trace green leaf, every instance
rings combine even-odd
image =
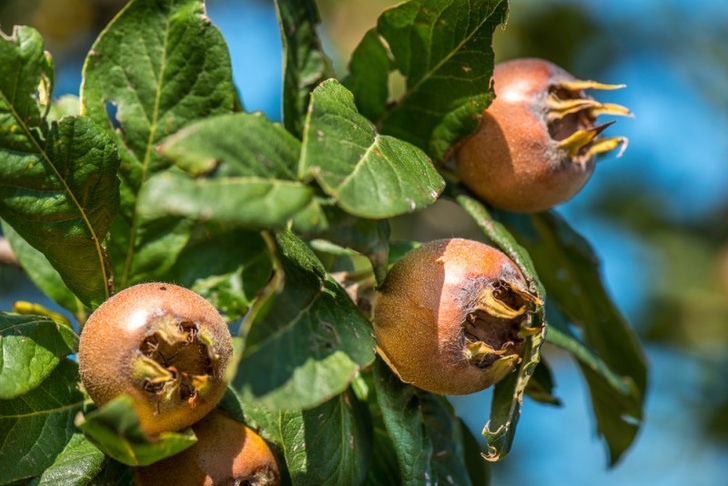
[[[603,435],[609,447],[613,463],[617,461],[621,452],[629,448],[640,428],[642,416],[641,394],[632,380],[624,378],[611,369],[599,356],[596,352],[583,342],[573,331],[570,325],[558,309],[550,305],[547,310],[548,322],[547,341],[569,352],[576,359],[588,385],[598,429]]]
[[[607,441],[611,464],[615,464],[634,439],[642,421],[642,410],[647,380],[644,354],[634,333],[605,290],[600,275],[597,258],[588,242],[554,212],[529,215],[504,214],[503,218],[532,256],[540,276],[549,293],[549,302],[569,321],[580,329],[583,341],[606,366],[592,369],[595,362],[581,351],[574,350],[575,355],[582,363],[582,369],[589,385],[599,434]],[[548,319],[556,333],[553,337],[568,338],[570,346],[579,346],[567,335],[568,327],[558,322],[556,312],[551,312]],[[606,369],[611,369],[622,378],[616,380]]]
[[[151,220],[168,216],[186,217],[205,222],[213,221],[247,228],[258,229],[284,226],[299,210],[307,205],[313,196],[313,189],[298,182],[252,177],[238,177],[215,179],[193,179],[183,174],[170,172],[158,175],[148,181],[139,197],[142,216]]]
[[[74,314],[80,320],[86,316],[86,310],[74,293],[70,291],[59,274],[44,255],[29,244],[8,224],[2,221],[2,231],[7,238],[13,251],[24,270],[36,286],[57,303]]]
[[[135,250],[133,259],[126,259],[130,246],[128,237],[131,233],[131,227],[128,220],[122,217],[115,218],[110,233],[115,236],[109,240],[108,247],[109,252],[114,258],[114,270],[116,275],[120,276],[116,283],[116,290],[143,282],[158,281],[169,281],[169,272],[174,265],[179,254],[188,243],[193,226],[193,221],[182,219],[177,215],[171,216],[164,214],[152,219],[145,219],[139,210],[140,217],[134,231]]]
[[[318,229],[311,231],[301,230],[306,240],[322,239],[344,248],[348,248],[367,257],[380,284],[386,276],[388,265],[390,228],[387,220],[375,220],[355,217],[330,204],[320,203],[321,216],[325,222]],[[296,227],[296,219],[294,219],[294,227]]]
[[[134,486],[134,468],[123,464],[107,457],[107,461],[102,470],[87,486]]]
[[[145,466],[180,452],[194,444],[197,440],[190,428],[180,432],[163,432],[151,439],[142,429],[132,406],[131,399],[125,396],[119,396],[99,409],[83,416],[79,415],[76,419],[76,424],[85,434],[92,443],[106,454],[119,462],[132,466]]]
[[[270,278],[272,267],[265,242],[259,233],[215,228],[209,225],[200,228],[180,254],[175,265],[169,275],[171,280],[201,295],[215,307],[227,315],[226,321],[232,321],[243,316]]]
[[[297,167],[301,146],[300,142],[286,131],[281,125],[270,121],[261,113],[236,113],[212,117],[194,124],[167,139],[158,149],[161,154],[192,175],[210,174],[214,178],[237,177],[257,177],[292,181],[297,180]]]
[[[347,294],[325,271],[321,263],[304,243],[290,232],[280,232],[275,236],[278,249],[279,270],[285,277],[283,289],[264,307],[245,331],[246,347],[233,384],[246,401],[258,400],[271,409],[295,410],[315,407],[344,391],[357,371],[371,363],[374,357],[374,340],[371,325],[351,301]]]
[[[405,94],[377,121],[383,132],[410,142],[424,150],[436,160],[444,159],[449,148],[461,138],[475,130],[479,117],[492,100],[490,84],[493,68],[492,36],[495,28],[505,20],[509,4],[502,0],[412,0],[385,11],[378,20],[377,31],[386,43],[394,60],[394,65],[406,79]],[[372,88],[381,91],[381,83]]]
[[[76,116],[81,114],[81,108],[80,97],[73,95],[67,94],[60,97],[52,103],[48,115],[48,120],[57,121],[66,116]]]
[[[159,278],[169,267],[169,263],[184,246],[182,228],[167,221],[162,224],[140,217],[137,202],[137,195],[149,177],[166,170],[171,164],[156,152],[155,147],[165,138],[192,122],[209,116],[231,112],[234,104],[234,89],[228,50],[222,35],[205,14],[203,0],[162,0],[156,1],[132,0],[116,17],[101,34],[92,47],[84,65],[82,90],[83,110],[110,133],[118,145],[122,161],[119,173],[121,180],[121,213],[115,226],[114,237],[117,241],[112,253],[112,260],[121,262],[116,277],[117,288],[129,286],[138,271],[146,272],[145,279]],[[166,246],[166,252],[151,251],[141,254],[146,245]],[[159,231],[162,226],[173,231]],[[159,267],[158,275],[152,270]]]
[[[561,406],[561,401],[553,395],[553,391],[555,386],[551,370],[542,356],[538,365],[535,370],[533,375],[526,388],[525,392],[528,397],[540,403]],[[549,330],[546,334],[546,341],[556,344],[549,339],[551,332],[551,328],[546,324]],[[547,309],[546,313],[549,313]]]
[[[385,426],[394,446],[401,476],[400,483],[404,485],[435,484],[456,484],[465,486],[471,483],[464,460],[464,453],[459,421],[443,397],[439,397],[402,382],[381,359],[377,359],[373,367],[377,399]]]
[[[353,93],[359,112],[371,121],[377,121],[385,112],[389,94],[389,74],[393,67],[388,51],[375,29],[370,29],[353,52],[349,66],[349,74],[343,84]]]
[[[73,424],[74,417],[84,406],[85,397],[78,388],[79,377],[77,363],[64,358],[49,376],[38,386],[21,397],[11,400],[0,400],[0,455],[2,462],[0,469],[0,485],[38,476],[53,464],[77,431]]]
[[[489,463],[483,460],[480,447],[476,438],[461,418],[460,425],[463,437],[464,458],[469,476],[473,486],[486,486],[490,484],[491,473]]]
[[[352,94],[337,81],[332,79],[324,82],[314,90],[306,122],[299,171],[301,178],[314,177],[328,195],[334,197],[341,208],[354,215],[367,218],[386,218],[415,211],[428,206],[436,201],[445,184],[426,155],[414,146],[392,137],[377,134],[373,125],[357,111]]]
[[[286,129],[297,137],[301,137],[311,91],[324,80],[335,75],[330,61],[324,52],[316,30],[320,20],[314,0],[276,0],[276,4],[283,45],[284,75],[283,100],[283,118]]]
[[[57,124],[53,124],[43,145],[38,143],[28,152],[17,152],[4,145],[0,150],[4,160],[0,168],[0,215],[31,245],[42,252],[61,276],[68,287],[87,305],[93,307],[105,300],[109,291],[107,282],[111,274],[101,242],[105,237],[118,206],[118,181],[115,174],[119,161],[114,144],[99,127],[85,117],[65,117]]]
[[[540,360],[540,349],[544,340],[545,328],[544,305],[538,305],[532,314],[532,320],[529,326],[534,329],[535,333],[526,337],[524,350],[522,354],[522,361],[516,372],[511,374],[505,379],[496,384],[492,402],[490,418],[482,432],[487,441],[487,451],[482,455],[486,460],[497,461],[506,456],[510,450],[514,439],[524,394]],[[540,299],[544,299],[545,293],[529,254],[516,240],[504,225],[494,220],[486,208],[477,200],[455,190],[455,200],[469,214],[491,242],[517,264],[529,285],[529,290]]]
[[[482,203],[475,199],[462,193],[456,193],[455,200],[474,221],[492,243],[514,261],[522,272],[529,283],[529,290],[542,299],[545,293],[544,288],[540,281],[530,254],[509,231],[505,225],[495,220]]]
[[[0,399],[5,400],[13,399],[31,391],[45,380],[53,371],[64,357],[77,352],[78,344],[78,337],[72,329],[44,317],[12,314],[0,312],[0,385]]]
[[[71,486],[84,486],[90,483],[102,470],[107,460],[106,456],[80,433],[76,433],[70,439],[63,450],[56,458],[53,464],[42,473],[37,486],[54,486],[58,485]]]
[[[50,56],[43,52],[43,40],[36,30],[26,27],[17,27],[11,38],[0,34],[0,162],[0,216],[34,247],[45,255],[70,289],[87,305],[95,306],[109,295],[108,280],[111,276],[102,243],[118,207],[118,183],[116,172],[119,162],[114,144],[99,127],[85,117],[66,117],[48,126],[45,116],[52,87],[53,69]]]
[[[281,412],[280,427],[286,461],[293,483],[300,486],[345,485],[363,484],[366,479],[371,452],[371,432],[367,407],[348,391],[315,408],[307,411]]]

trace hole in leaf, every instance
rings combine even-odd
[[[115,129],[121,128],[121,123],[117,118],[118,108],[116,104],[111,101],[107,101],[105,106],[106,110],[111,126]]]

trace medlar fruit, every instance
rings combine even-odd
[[[232,341],[227,325],[216,309],[203,298],[190,290],[168,283],[144,283],[126,289],[111,297],[92,313],[81,332],[78,357],[82,382],[91,398],[100,407],[122,393],[130,397],[143,429],[149,434],[182,429],[198,421],[214,408],[226,389],[225,371],[232,354]]]
[[[526,336],[540,330],[531,326],[532,305],[542,303],[538,297],[529,291],[526,281],[516,264],[500,251],[480,242],[456,238],[433,241],[411,251],[394,264],[374,298],[373,320],[379,354],[403,381],[434,393],[453,395],[473,393],[488,387],[505,377],[520,360]]]
[[[599,138],[600,133],[614,122],[596,125],[597,115],[632,115],[627,108],[614,104],[603,104],[586,95],[584,90],[591,89],[609,90],[624,87],[579,80],[553,63],[540,59],[526,58],[501,63],[495,66],[493,80],[496,97],[481,118],[479,128],[460,145],[455,155],[455,162],[463,184],[483,200],[494,207],[519,212],[534,212],[548,209],[573,197],[587,182],[594,170],[595,156],[621,146],[623,152],[628,140],[623,137]]]
[[[194,445],[178,454],[148,466],[136,468],[135,473],[136,484],[142,486],[174,485],[179,486],[243,485],[256,486],[274,486],[280,484],[280,475],[275,456],[265,441],[250,428],[216,410],[192,426],[198,440]]]

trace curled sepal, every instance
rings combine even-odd
[[[611,90],[615,90],[625,88],[626,84],[609,84],[601,83],[591,80],[582,80],[574,79],[572,80],[565,80],[559,83],[559,87],[571,91],[582,91],[588,89]]]

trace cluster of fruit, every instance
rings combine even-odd
[[[374,322],[380,354],[402,380],[429,391],[442,394],[469,394],[490,386],[508,374],[520,360],[525,336],[534,331],[530,326],[530,306],[541,303],[539,297],[531,293],[518,267],[502,252],[478,242],[459,239],[432,242],[412,251],[393,266],[374,300]],[[483,115],[478,130],[461,143],[456,152],[455,160],[460,181],[483,201],[496,208],[520,212],[535,212],[549,209],[571,198],[582,188],[594,171],[596,155],[627,146],[625,137],[598,137],[613,122],[596,125],[598,115],[630,115],[630,111],[619,105],[598,102],[584,93],[588,89],[615,89],[623,86],[579,80],[554,64],[541,59],[525,58],[497,64],[492,75],[496,98]]]
[[[274,456],[267,444],[251,429],[214,409],[227,387],[226,370],[232,358],[232,342],[227,326],[214,307],[195,293],[170,284],[151,283],[134,286],[115,295],[96,310],[85,325],[81,338],[79,362],[83,383],[92,399],[101,406],[122,393],[131,397],[142,427],[150,435],[192,426],[199,441],[181,454],[136,471],[139,484],[184,483],[207,484],[279,484],[279,473]],[[479,242],[458,239],[429,242],[408,253],[394,265],[374,297],[373,320],[379,353],[403,381],[432,392],[443,394],[470,394],[492,385],[512,371],[521,358],[526,336],[536,331],[530,325],[533,307],[544,303],[530,289],[519,267],[500,251]],[[497,65],[493,77],[496,99],[484,114],[479,129],[458,146],[455,159],[461,182],[486,203],[505,210],[528,212],[545,210],[568,199],[578,192],[593,172],[595,155],[627,145],[623,137],[599,138],[600,133],[610,124],[596,125],[596,117],[602,114],[629,115],[629,111],[618,105],[600,103],[585,95],[585,89],[611,89],[620,87],[579,80],[547,61],[525,58]]]
[[[178,484],[248,484],[262,486],[280,484],[279,470],[273,453],[266,442],[254,431],[215,408],[225,391],[228,383],[226,371],[232,358],[232,340],[228,327],[216,309],[202,297],[187,289],[166,283],[144,283],[125,289],[102,304],[88,319],[81,335],[78,358],[82,382],[90,397],[100,406],[123,394],[130,397],[141,426],[149,436],[192,426],[198,442],[181,453],[151,465],[136,468],[136,482],[141,485]]]

